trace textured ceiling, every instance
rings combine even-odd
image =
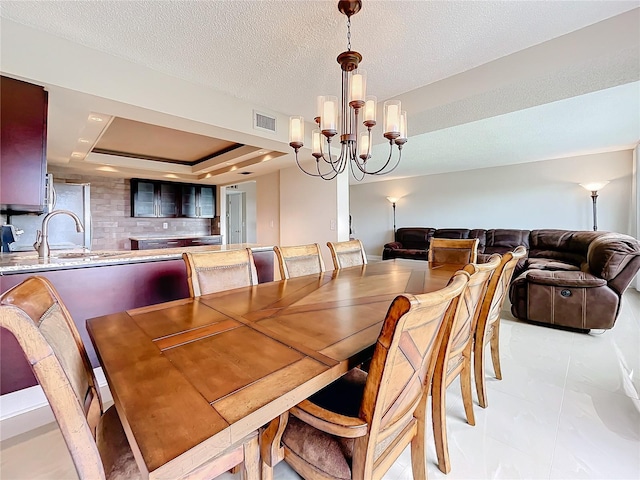
[[[624,106],[637,104],[638,86],[609,93],[624,110],[616,117],[592,109],[603,104],[595,93],[639,80],[637,23],[640,12],[638,0],[628,1],[381,1],[364,1],[362,11],[352,18],[352,47],[364,56],[362,67],[368,71],[368,92],[383,100],[400,95],[409,114],[409,141],[399,176],[487,166],[474,152],[506,162],[531,161],[574,153],[581,142],[596,151],[622,145],[624,139],[638,140],[637,116]],[[288,115],[301,114],[309,121],[314,113],[314,97],[319,94],[338,94],[340,74],[335,57],[346,48],[346,22],[333,1],[57,1],[0,1],[1,17],[233,96],[263,109]],[[614,25],[600,30],[594,24],[633,10],[632,27],[623,31]],[[567,139],[560,118],[572,118],[585,122],[585,129],[568,132],[576,137]],[[587,128],[587,122],[597,125],[598,116],[612,119],[611,128]],[[532,128],[543,122],[545,139],[532,137]],[[615,46],[618,29],[631,46]],[[500,134],[505,126],[512,126],[509,137]],[[599,49],[604,40],[609,41],[609,50]],[[113,79],[126,83],[126,75]],[[553,64],[556,52],[560,63]],[[448,135],[457,134],[457,143]],[[582,118],[586,111],[594,117]],[[525,144],[529,154],[521,154]]]
[[[338,93],[340,76],[335,57],[346,48],[346,18],[338,12],[335,1],[154,1],[15,2],[4,0],[0,3],[3,16],[168,74],[210,87],[289,115],[301,112],[310,120],[315,95]],[[352,47],[364,56],[362,67],[369,72],[370,93],[386,99],[451,76],[637,7],[638,1],[365,1],[362,10],[352,18]]]

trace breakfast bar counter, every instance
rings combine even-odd
[[[150,249],[142,250],[100,251],[66,250],[53,250],[49,259],[39,259],[36,251],[30,252],[22,252],[0,253],[0,276],[21,273],[35,273],[48,271],[112,265],[162,261],[181,259],[184,251],[197,252],[235,250],[246,248],[251,248],[254,254],[260,252],[273,252],[273,247],[256,244],[231,244],[229,245],[207,245],[187,247]]]
[[[97,368],[98,362],[87,333],[85,323],[89,318],[189,297],[186,269],[182,256],[183,251],[200,252],[252,248],[259,283],[272,281],[274,277],[274,254],[272,246],[252,244],[232,244],[131,251],[53,251],[50,259],[39,259],[36,252],[0,253],[0,294],[33,275],[40,275],[50,280],[62,298],[76,324],[85,345],[93,366]],[[0,328],[0,395],[36,385],[36,380],[13,335]]]

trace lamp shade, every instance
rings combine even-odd
[[[397,197],[393,197],[389,196],[385,198],[389,201],[389,202],[393,204],[397,202],[398,200],[398,198]]]
[[[599,182],[595,182],[580,184],[579,185],[589,191],[596,191],[600,190],[609,183],[611,182],[608,181],[603,181]]]

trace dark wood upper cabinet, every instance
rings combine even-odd
[[[182,185],[182,193],[181,216],[193,218],[214,218],[216,207],[215,201],[216,197],[216,188],[212,186]]]
[[[0,146],[0,211],[29,212],[42,212],[45,207],[46,147],[48,93],[42,87],[0,75],[0,129],[1,133]]]
[[[179,194],[180,190],[179,185],[171,183],[159,182],[147,180],[131,179],[131,199],[132,217],[179,217]]]
[[[131,217],[178,217],[201,218],[214,218],[216,209],[216,187],[138,179],[131,179]]]

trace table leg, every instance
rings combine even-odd
[[[260,450],[262,461],[262,480],[273,480],[273,467],[282,460],[284,459],[284,450],[280,443],[283,434],[287,424],[289,412],[288,411],[271,421],[267,427],[262,431],[260,443]]]

